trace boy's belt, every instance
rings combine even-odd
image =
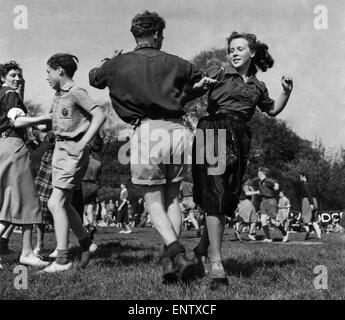
[[[79,134],[75,137],[68,137],[58,136],[57,134],[56,138],[56,141],[73,141],[78,142],[83,137],[84,133],[81,133]]]

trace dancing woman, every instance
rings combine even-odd
[[[200,205],[207,214],[206,225],[199,244],[194,250],[199,266],[203,268],[201,262],[208,253],[208,247],[210,246],[211,269],[209,274],[211,278],[211,287],[216,287],[220,283],[228,284],[222,263],[221,248],[225,222],[225,215],[232,216],[238,204],[242,181],[246,168],[250,145],[251,135],[247,122],[252,118],[257,105],[261,111],[266,113],[270,116],[276,116],[283,110],[287,103],[293,87],[293,83],[290,77],[283,76],[281,82],[283,91],[276,101],[270,98],[265,84],[257,79],[256,74],[259,69],[264,72],[273,66],[274,61],[268,51],[268,46],[258,41],[254,34],[233,32],[227,40],[227,49],[230,56],[230,64],[224,67],[212,67],[207,71],[208,76],[219,81],[219,84],[208,92],[208,109],[209,115],[200,119],[197,128],[206,135],[206,130],[210,129],[214,131],[214,142],[218,140],[218,130],[226,129],[226,145],[215,146],[215,150],[223,150],[226,146],[226,155],[224,173],[216,174],[210,170],[214,166],[207,164],[206,149],[197,144],[197,139],[194,140],[193,150],[194,158],[192,171],[194,183],[194,202]]]

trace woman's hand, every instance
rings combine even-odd
[[[287,76],[283,75],[281,81],[283,89],[285,93],[290,94],[293,89],[293,81],[292,77]]]

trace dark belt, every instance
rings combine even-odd
[[[73,141],[78,142],[83,137],[84,133],[81,133],[79,134],[75,137],[68,137],[56,136],[56,141]]]
[[[241,114],[240,113],[228,110],[219,110],[217,113],[217,114],[221,114],[233,119],[239,121],[246,123],[249,121]]]

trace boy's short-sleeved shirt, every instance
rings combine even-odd
[[[240,74],[232,66],[228,65],[224,67],[210,67],[206,72],[208,76],[219,81],[219,84],[209,91],[208,100],[208,106],[207,110],[209,113],[222,112],[233,112],[237,113],[247,121],[251,120],[257,105],[262,112],[268,112],[274,108],[274,100],[270,98],[268,91],[264,82],[258,80],[255,75],[251,75],[245,83]]]
[[[73,81],[69,81],[55,94],[52,108],[53,116],[53,123],[52,127],[56,136],[71,139],[76,138],[86,132],[90,124],[91,117],[90,113],[97,105],[89,96],[86,90],[76,85]]]

